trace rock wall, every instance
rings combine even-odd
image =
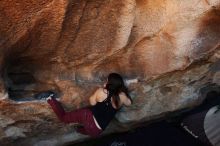
[[[131,107],[122,109],[108,128],[104,134],[128,130],[139,123],[156,118],[169,112],[193,106],[200,103],[209,90],[219,90],[220,76],[220,0],[198,0],[194,1],[188,0],[181,1],[171,0],[126,0],[120,1],[110,0],[36,0],[0,0],[0,7],[0,86],[0,145],[32,145],[36,146],[47,145],[62,145],[68,142],[72,142],[88,138],[75,132],[73,126],[60,123],[46,102],[38,101],[33,99],[33,94],[50,89],[62,92],[61,101],[67,110],[71,110],[89,105],[87,100],[97,87],[101,87],[110,71],[121,73],[127,82],[137,79],[137,83],[128,84],[134,103]]]

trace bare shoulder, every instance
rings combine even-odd
[[[104,100],[106,97],[107,99],[107,90],[103,88],[98,88],[96,91],[97,100],[100,102]]]
[[[98,88],[96,91],[97,96],[98,95],[106,93],[104,91],[107,89],[102,88]]]

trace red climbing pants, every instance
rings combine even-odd
[[[103,131],[97,127],[93,118],[93,115],[90,109],[88,108],[84,108],[73,111],[67,112],[63,109],[62,105],[55,99],[52,99],[47,101],[51,106],[53,110],[59,119],[61,121],[65,123],[78,123],[83,125],[83,127],[82,128],[78,128],[78,132],[83,134],[92,136],[93,137],[97,137]]]

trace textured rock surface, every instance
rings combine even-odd
[[[40,91],[50,89],[59,90],[62,94],[61,101],[68,110],[79,108],[88,105],[88,98],[98,86],[102,86],[109,72],[120,72],[127,80],[138,79],[138,83],[130,84],[129,88],[134,99],[134,103],[131,107],[122,109],[108,128],[105,133],[109,133],[126,130],[141,122],[155,118],[168,112],[192,106],[201,102],[208,90],[219,90],[220,74],[220,0],[198,0],[194,1],[188,0],[181,1],[171,0],[125,0],[121,1],[113,0],[96,0],[92,1],[84,0],[36,0],[0,0],[0,70],[1,74],[0,83],[0,145],[14,145],[18,144],[39,146],[44,145],[61,145],[65,143],[87,138],[75,132],[73,126],[60,123],[48,105],[44,102],[32,100],[32,96]]]

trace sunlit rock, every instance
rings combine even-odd
[[[196,1],[186,0],[182,1],[170,0],[128,0],[118,1],[96,0],[92,1],[82,0],[69,1],[65,0],[23,0],[0,0],[0,7],[0,110],[0,145],[29,145],[39,146],[46,145],[59,146],[69,142],[76,142],[87,137],[75,132],[73,124],[65,125],[59,121],[46,102],[37,100],[32,97],[38,92],[48,90],[55,90],[61,93],[61,101],[67,110],[73,110],[88,105],[88,98],[94,92],[96,88],[102,86],[110,72],[117,72],[123,75],[129,87],[134,103],[131,107],[123,107],[103,134],[128,130],[142,122],[163,116],[167,113],[185,108],[191,107],[201,103],[208,91],[213,90],[219,91],[220,77],[220,0],[206,0]]]

